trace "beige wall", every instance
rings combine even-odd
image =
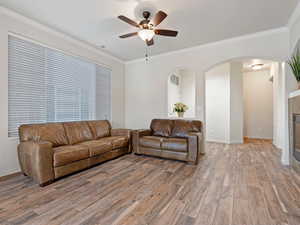
[[[273,138],[273,84],[270,80],[270,70],[264,70],[262,71],[258,71],[248,72],[244,73],[244,89],[243,87],[244,95],[244,136],[252,138],[256,138],[271,139]]]
[[[0,7],[0,91],[0,141],[1,145],[0,150],[0,176],[15,172],[19,170],[17,159],[17,151],[16,149],[18,141],[12,138],[8,138],[7,132],[8,126],[8,33],[10,32],[18,34],[42,43],[46,45],[66,52],[73,55],[85,58],[106,66],[112,69],[112,122],[114,127],[124,127],[124,64],[120,61],[101,52],[83,42],[78,41],[34,22],[28,19],[6,10]]]

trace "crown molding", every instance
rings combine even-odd
[[[100,55],[116,61],[123,64],[126,63],[121,59],[116,57],[99,49],[94,45],[86,41],[80,39],[61,31],[55,29],[32,19],[18,13],[12,10],[2,6],[0,6],[0,13],[20,21],[23,23],[33,26],[39,29],[40,30],[50,33],[56,36],[72,43],[79,46],[89,50],[90,51]]]
[[[272,34],[276,34],[285,32],[289,32],[289,31],[288,27],[284,26],[279,28],[263,31],[245,35],[240,36],[222,40],[221,41],[213,42],[205,44],[195,46],[182,49],[168,52],[159,54],[152,56],[150,56],[150,60],[153,59],[170,55],[188,52],[190,51],[194,51],[202,48],[215,46],[217,45],[226,44],[238,41],[246,40],[248,39],[266,36]],[[140,62],[146,60],[143,58],[139,58],[137,59],[132,60],[128,61],[124,61],[126,65],[135,63]]]

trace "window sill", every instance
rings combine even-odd
[[[8,140],[11,141],[19,141],[19,138],[17,137],[8,137]]]

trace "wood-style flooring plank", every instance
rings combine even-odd
[[[281,164],[280,159],[281,152],[268,141],[248,140],[243,144],[230,145],[213,143],[206,143],[207,154],[201,158],[197,167],[182,162],[143,156],[127,155],[57,181],[51,185],[41,188],[28,177],[19,175],[0,181],[0,225],[7,225],[170,225],[293,225],[300,225],[300,174]]]

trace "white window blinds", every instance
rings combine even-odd
[[[18,134],[18,127],[22,124],[51,122],[74,121],[96,119],[111,119],[111,74],[110,70],[99,66],[65,54],[13,36],[9,36],[9,64],[8,83],[9,87],[8,96],[8,123],[8,137],[16,137]]]

